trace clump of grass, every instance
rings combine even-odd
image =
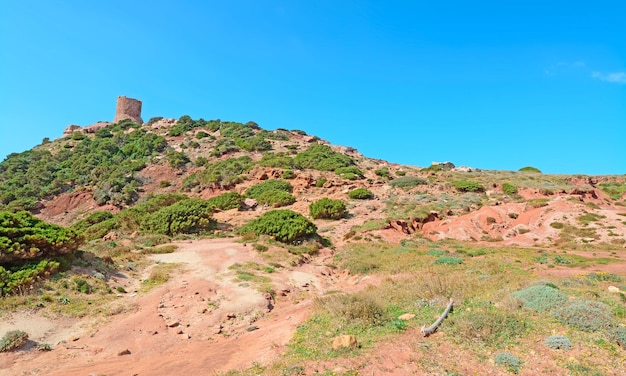
[[[624,278],[619,275],[611,273],[605,272],[596,272],[588,274],[585,277],[591,280],[600,282],[603,281],[616,282],[618,283],[623,282]]]
[[[144,248],[141,253],[146,254],[164,254],[173,253],[178,247],[175,245],[164,245],[166,246],[156,247],[152,247]]]
[[[543,207],[548,205],[549,199],[543,198],[536,198],[538,199],[533,199],[528,201],[528,205],[529,205],[534,208],[536,208]]]
[[[320,299],[315,299],[315,305],[316,309],[324,310],[330,313],[334,316],[340,319],[346,324],[359,324],[363,326],[373,326],[382,325],[388,318],[384,307],[370,295],[360,293],[348,295],[333,295]]]
[[[509,353],[498,353],[494,358],[494,360],[497,365],[505,367],[507,371],[516,374],[521,370],[522,364],[519,358]]]
[[[20,348],[26,344],[28,340],[28,335],[26,332],[19,330],[14,330],[6,333],[0,340],[0,352],[5,352]]]
[[[500,346],[511,342],[525,333],[529,327],[529,323],[522,318],[521,316],[497,309],[493,307],[479,308],[473,311],[450,317],[450,323],[453,327],[453,330],[458,341],[466,341],[472,344],[479,343],[488,346]]]
[[[435,260],[434,264],[438,265],[442,264],[447,265],[458,265],[463,263],[462,259],[458,257],[447,257],[443,256],[445,257],[440,257]]]
[[[572,349],[573,345],[570,339],[567,337],[560,335],[554,335],[549,337],[545,340],[545,342],[546,346],[552,349],[561,349],[567,351],[571,350]]]
[[[516,292],[512,294],[512,297],[517,299],[521,302],[524,309],[531,310],[538,312],[543,312],[550,311],[566,303],[568,300],[567,296],[560,292],[556,286],[549,284],[542,285],[538,285],[530,286],[522,290]]]
[[[611,328],[614,324],[611,313],[610,307],[603,303],[582,299],[580,299],[558,308],[551,315],[560,322],[569,326],[588,332]]]

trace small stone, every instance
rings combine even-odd
[[[348,348],[355,348],[359,345],[358,344],[356,337],[353,335],[340,335],[334,339],[332,344],[332,348],[336,350],[343,347]]]
[[[609,286],[608,289],[609,292],[614,293],[619,293],[620,291],[621,290],[617,287],[615,286]]]
[[[131,351],[128,349],[124,349],[126,350],[122,350],[118,352],[118,356],[129,355],[131,354]]]
[[[173,320],[166,324],[169,327],[175,327],[180,326],[180,322],[177,320]]]
[[[246,327],[246,331],[254,331],[259,329],[259,327],[254,325],[249,325],[251,326]]]
[[[401,320],[407,321],[412,319],[415,318],[415,314],[410,313],[406,313],[404,314],[399,316],[398,319]]]
[[[77,341],[81,338],[77,336],[73,336],[68,339],[72,342],[76,342]]]

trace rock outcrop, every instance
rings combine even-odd
[[[141,117],[142,102],[136,99],[130,98],[123,96],[119,96],[117,100],[117,104],[115,117],[112,123],[116,123],[125,119],[129,119],[138,124],[143,124],[143,121]]]

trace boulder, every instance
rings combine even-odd
[[[334,339],[332,344],[332,348],[336,350],[342,348],[355,348],[359,345],[358,344],[356,337],[353,335],[340,335]]]

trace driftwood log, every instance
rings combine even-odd
[[[452,298],[451,297],[448,305],[445,310],[442,314],[432,325],[428,327],[422,326],[421,330],[422,334],[426,337],[434,333],[440,325],[450,312],[451,311],[454,304],[454,302]]]

